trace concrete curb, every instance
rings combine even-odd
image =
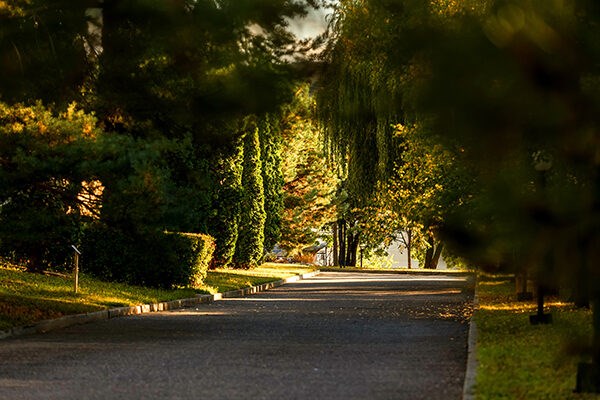
[[[475,320],[474,322],[472,317],[469,323],[469,329],[467,343],[467,360],[465,378],[463,389],[463,400],[475,400],[475,390],[476,376],[478,364],[477,355],[477,326]],[[479,306],[479,301],[477,291],[477,278],[475,275],[475,289],[473,301],[475,312]]]
[[[212,302],[227,298],[240,297],[258,293],[273,288],[301,280],[310,278],[319,274],[319,270],[308,273],[294,276],[276,281],[242,289],[219,293],[212,295],[198,295],[193,298],[189,298],[151,304],[147,304],[129,307],[121,307],[105,310],[83,314],[69,315],[54,319],[41,321],[29,326],[17,327],[4,331],[0,331],[0,340],[12,337],[48,332],[72,326],[120,317],[143,314],[153,312],[166,311],[184,308],[192,307],[199,304]]]

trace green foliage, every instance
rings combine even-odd
[[[231,262],[235,252],[241,215],[241,203],[243,194],[242,177],[244,154],[244,142],[239,138],[235,146],[220,153],[216,157],[215,167],[211,171],[214,177],[213,190],[213,211],[209,223],[209,233],[215,238],[216,248],[213,260],[213,267],[227,267]]]
[[[209,235],[181,233],[150,232],[142,233],[121,231],[98,224],[94,224],[86,229],[82,249],[82,270],[102,279],[138,285],[163,288],[198,286],[202,283],[211,260],[214,249],[214,241]]]
[[[323,229],[335,219],[335,208],[333,201],[336,191],[338,182],[335,172],[329,165],[322,144],[322,137],[320,131],[314,123],[312,112],[314,101],[309,92],[309,86],[305,84],[298,88],[295,99],[284,109],[282,124],[284,146],[282,150],[282,170],[284,181],[284,209],[283,213],[280,246],[292,255],[300,254],[304,248],[313,245]]]
[[[375,166],[395,161],[401,187],[390,192],[413,192],[399,200],[408,216],[402,223],[412,229],[416,227],[429,237],[432,230],[455,244],[455,248],[488,265],[509,264],[516,254],[530,269],[544,258],[542,246],[530,251],[535,243],[553,244],[557,235],[563,238],[559,257],[572,253],[582,237],[595,237],[596,228],[587,224],[597,212],[592,205],[597,194],[597,163],[594,158],[598,103],[598,23],[598,7],[586,0],[573,2],[515,1],[480,1],[384,2],[364,1],[340,1],[333,24],[334,37],[324,59],[328,62],[319,101],[320,117],[325,125],[333,152],[348,164],[348,187],[351,195],[361,197],[361,184],[372,189],[378,181]],[[373,146],[388,140],[378,127],[389,127],[393,122],[419,134],[391,146],[382,155],[383,146]],[[538,151],[554,156],[554,167],[543,179],[532,167],[532,154]],[[542,194],[540,180],[547,182]],[[410,149],[416,142],[419,152]]]
[[[200,287],[206,278],[208,269],[211,262],[215,247],[214,239],[210,235],[187,233],[169,233],[170,239],[172,243],[169,247],[174,258],[171,262],[175,265],[178,265],[185,270],[189,280],[186,286],[195,287]]]
[[[0,80],[0,99],[8,102],[40,100],[58,109],[75,98],[91,113],[73,117],[75,128],[55,122],[68,117],[56,116],[51,123],[33,118],[24,135],[12,135],[2,150],[0,214],[7,232],[0,232],[0,247],[17,258],[27,258],[33,265],[62,262],[48,257],[66,258],[64,243],[78,243],[82,227],[90,218],[123,240],[120,258],[140,252],[130,237],[141,243],[164,243],[160,231],[214,232],[218,246],[215,265],[228,265],[234,254],[239,230],[241,237],[239,265],[250,266],[261,260],[264,242],[270,248],[277,240],[282,203],[278,131],[266,119],[260,127],[262,147],[252,147],[244,168],[239,126],[252,115],[267,115],[293,96],[292,78],[298,71],[289,63],[299,45],[286,29],[288,18],[305,14],[306,7],[316,3],[278,0],[257,4],[252,1],[221,2],[188,0],[177,2],[158,2],[151,0],[84,2],[21,0],[0,3],[0,66],[4,72]],[[104,275],[130,281],[158,283],[158,273],[152,272],[145,278],[125,267],[110,272],[108,259],[98,268]],[[242,200],[248,204],[249,219],[239,227]],[[2,130],[22,130],[21,123],[3,122]],[[34,122],[48,135],[29,136],[35,129]],[[242,171],[248,176],[242,189]],[[260,167],[261,151],[264,168]]]
[[[264,243],[264,249],[266,253],[272,250],[279,241],[281,237],[281,233],[282,215],[284,206],[283,201],[283,190],[284,181],[282,171],[282,159],[281,155],[283,146],[281,129],[276,119],[276,114],[272,115],[268,114],[260,119],[259,124],[259,135],[261,150],[262,170],[262,174],[264,189],[265,203],[264,207],[266,216],[265,224]]]
[[[416,49],[410,41],[405,39],[418,23],[416,16],[427,4],[423,2],[358,1],[339,1],[335,9],[332,26],[333,38],[324,55],[326,67],[322,77],[323,82],[317,94],[317,109],[319,118],[324,127],[328,146],[332,154],[347,170],[347,190],[361,202],[366,202],[371,194],[376,190],[378,182],[387,178],[393,170],[398,148],[393,145],[393,124],[405,123],[414,118],[409,107],[410,93],[404,89],[413,72],[410,68],[410,60]]]
[[[89,178],[89,162],[92,146],[98,133],[94,117],[77,110],[73,104],[64,113],[56,114],[39,104],[29,107],[21,105],[9,106],[0,102],[0,249],[3,255],[26,262],[31,270],[40,270],[51,266],[58,267],[67,263],[71,254],[70,245],[79,243],[80,227],[86,205],[79,195],[82,189],[82,182]]]
[[[249,118],[246,122],[244,141],[244,156],[242,176],[243,193],[242,193],[240,222],[238,228],[238,237],[233,261],[235,266],[239,268],[249,268],[257,266],[262,260],[264,254],[265,220],[266,220],[264,187],[262,175],[262,163],[258,127],[253,118]]]
[[[478,185],[470,202],[457,208],[446,217],[446,236],[467,255],[483,265],[523,270],[568,281],[572,279],[574,267],[569,255],[582,254],[575,269],[585,264],[593,270],[598,256],[589,250],[598,239],[598,208],[598,164],[596,155],[597,118],[600,108],[597,93],[600,55],[599,46],[598,8],[587,1],[561,2],[530,1],[526,2],[498,1],[491,7],[478,8],[478,15],[457,14],[448,20],[453,24],[439,28],[426,51],[430,71],[417,86],[420,110],[435,115],[431,122],[432,129],[450,142],[459,142],[464,152],[462,163],[472,174]],[[549,171],[536,170],[536,154],[552,159]]]
[[[98,107],[107,124],[117,130],[135,131],[136,135],[146,135],[144,128],[149,121],[170,138],[191,131],[198,143],[215,143],[223,140],[223,136],[237,132],[214,132],[209,128],[214,121],[221,118],[229,120],[273,110],[292,95],[290,84],[291,69],[280,57],[283,51],[294,48],[294,39],[285,29],[285,18],[303,14],[305,6],[297,2],[279,0],[250,6],[247,2],[186,1],[165,3],[148,0],[123,1],[113,0],[102,2],[103,23],[102,52],[99,58]],[[255,35],[250,26],[260,27],[262,34]]]

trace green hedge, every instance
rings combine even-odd
[[[184,278],[189,286],[194,287],[200,286],[206,277],[207,273],[215,248],[215,244],[214,239],[210,236],[205,234],[183,233],[169,233],[165,235],[169,238],[172,245],[169,253],[174,257],[172,261],[174,266],[180,265],[186,274]]]
[[[137,233],[128,233],[101,225],[97,225],[86,229],[82,248],[81,267],[83,271],[105,280],[123,282],[136,285],[165,288],[199,286],[206,276],[208,267],[214,250],[214,240],[209,235],[186,233],[152,232],[143,234]]]

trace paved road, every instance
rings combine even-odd
[[[464,278],[441,275],[433,277],[387,274],[323,273],[316,277],[245,298],[229,299],[188,309],[115,319],[70,328],[52,333],[0,341],[0,399],[329,399],[429,399],[460,399],[466,360],[467,315],[472,295]]]

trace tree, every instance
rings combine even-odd
[[[237,268],[249,268],[257,266],[262,260],[264,253],[264,237],[266,216],[265,211],[265,202],[260,143],[257,123],[253,118],[249,118],[244,127],[245,132],[244,141],[244,156],[242,174],[242,186],[241,211],[240,222],[238,226],[238,235],[233,262]]]
[[[215,168],[211,171],[213,176],[213,200],[212,213],[209,222],[209,233],[215,238],[216,248],[213,258],[212,267],[226,267],[232,262],[236,248],[238,238],[243,194],[242,178],[244,155],[244,141],[240,138],[232,148],[226,147],[216,157]]]
[[[38,272],[52,266],[63,266],[68,263],[71,254],[70,245],[79,243],[81,236],[81,222],[93,210],[82,194],[85,182],[92,180],[91,172],[88,168],[93,157],[92,148],[98,134],[94,117],[79,110],[73,105],[60,114],[56,114],[44,107],[39,103],[34,106],[9,106],[0,102],[0,251],[2,255],[23,262],[30,271]]]
[[[415,2],[365,1],[341,1],[336,9],[333,39],[325,54],[326,65],[321,88],[317,93],[319,117],[327,133],[328,143],[332,152],[346,168],[347,177],[346,188],[356,210],[366,210],[380,207],[397,216],[385,229],[372,229],[376,219],[364,219],[362,230],[371,234],[380,230],[379,243],[389,240],[390,232],[410,231],[411,239],[406,238],[411,252],[417,247],[423,248],[423,264],[428,268],[435,268],[443,247],[439,233],[443,222],[443,210],[454,206],[461,195],[455,190],[458,186],[450,182],[459,176],[446,171],[451,168],[454,149],[446,150],[426,133],[440,134],[430,128],[429,116],[417,107],[415,84],[427,70],[419,44],[428,28],[428,13],[440,5]]]
[[[324,129],[326,142],[332,155],[343,168],[347,176],[346,189],[356,197],[358,201],[365,204],[376,189],[379,182],[384,181],[391,175],[398,155],[398,146],[394,145],[394,132],[393,125],[413,123],[415,116],[409,104],[410,93],[404,88],[415,72],[411,67],[410,60],[416,49],[411,42],[402,40],[412,30],[416,20],[410,12],[412,7],[405,7],[401,1],[339,1],[335,9],[332,26],[332,37],[323,56],[324,65],[317,94],[317,115]]]
[[[595,303],[594,371],[588,375],[582,368],[578,387],[600,391],[600,382],[588,382],[600,363],[599,274],[595,266],[598,260],[598,198],[597,127],[599,111],[599,8],[597,2],[585,0],[569,2],[524,1],[465,1],[459,2],[342,2],[336,40],[333,46],[333,79],[324,92],[325,120],[334,127],[347,109],[364,110],[357,118],[371,115],[368,110],[384,110],[388,107],[399,112],[395,122],[407,126],[420,125],[427,134],[452,151],[457,144],[461,153],[459,162],[475,182],[467,200],[444,210],[440,235],[473,262],[489,269],[509,271],[532,271],[542,283],[561,281],[588,290]],[[343,143],[351,143],[354,133],[336,129]],[[579,254],[579,265],[573,270],[565,255]],[[373,161],[364,161],[350,150],[350,162],[356,161],[370,167]],[[336,103],[334,95],[348,93],[342,97],[347,104]],[[338,66],[347,55],[353,66]],[[379,108],[382,87],[388,99]],[[540,154],[546,159],[545,166],[539,163]],[[362,129],[368,127],[368,123],[357,124]]]
[[[259,120],[259,135],[261,151],[262,171],[262,175],[265,201],[264,205],[266,217],[265,223],[264,244],[265,253],[270,252],[280,240],[281,234],[282,215],[284,206],[283,199],[283,186],[284,182],[282,170],[282,134],[280,125],[276,118],[278,114],[268,114]]]
[[[235,209],[232,203],[238,196],[239,189],[236,176],[241,169],[230,162],[239,159],[240,128],[250,116],[276,112],[280,104],[291,97],[293,70],[283,55],[295,48],[294,38],[286,30],[286,19],[304,13],[306,4],[284,0],[269,2],[257,7],[246,1],[230,2],[208,1],[157,2],[148,0],[122,1],[111,0],[102,2],[102,48],[98,60],[97,96],[92,105],[98,112],[107,129],[149,141],[157,137],[190,144],[193,156],[182,158],[173,152],[169,153],[172,194],[179,197],[169,203],[166,216],[173,219],[162,223],[159,229],[185,227],[187,231],[202,232],[208,229],[217,235],[216,258],[221,266],[229,263],[235,246],[237,213],[218,215]],[[268,216],[267,237],[269,247],[277,236],[278,195],[277,190],[277,143],[266,136],[264,142],[272,152],[266,160],[264,174],[274,179],[266,179]],[[213,180],[202,179],[202,174],[212,169]],[[209,167],[207,163],[226,168],[222,172]],[[186,209],[196,216],[185,220]],[[220,226],[218,221],[233,223],[229,227]],[[169,212],[179,204],[180,213]],[[107,194],[116,191],[107,187]],[[215,199],[227,199],[221,204]]]
[[[398,229],[404,232],[407,247],[416,250],[423,267],[429,269],[435,269],[444,247],[440,234],[445,224],[445,217],[449,212],[466,203],[473,188],[473,182],[466,170],[461,165],[461,148],[448,142],[445,146],[439,137],[427,131],[425,126],[421,125],[406,126],[399,124],[396,127],[396,137],[400,142],[402,151],[394,174],[388,181],[385,193],[387,202],[394,212],[399,223]]]
[[[284,207],[282,221],[280,246],[292,256],[299,256],[303,254],[303,249],[314,245],[317,240],[335,219],[335,206],[333,202],[338,181],[334,169],[328,165],[327,158],[321,142],[321,133],[313,121],[313,109],[314,101],[308,84],[300,84],[297,89],[294,101],[284,107],[281,125],[284,145],[282,149],[282,172],[284,181],[283,196]]]
[[[443,128],[446,136],[464,143],[467,164],[476,174],[479,189],[469,207],[458,209],[450,219],[448,236],[459,238],[456,242],[470,257],[507,270],[530,271],[543,285],[559,281],[589,292],[592,299],[598,299],[598,253],[590,248],[598,241],[598,187],[598,164],[594,154],[597,149],[597,126],[600,104],[598,93],[600,50],[597,2],[577,1],[566,3],[532,1],[522,2],[497,2],[483,10],[483,17],[470,15],[453,17],[451,29],[440,29],[427,50],[430,72],[423,81],[421,103],[424,111],[435,114],[435,126],[439,130]],[[600,363],[600,324],[595,321],[594,364]],[[578,254],[579,266],[566,261],[567,254]],[[539,162],[540,155],[553,161],[544,165]],[[594,391],[600,390],[600,384],[596,382],[591,384]],[[451,104],[447,96],[453,92]],[[596,316],[600,307],[593,307]]]

